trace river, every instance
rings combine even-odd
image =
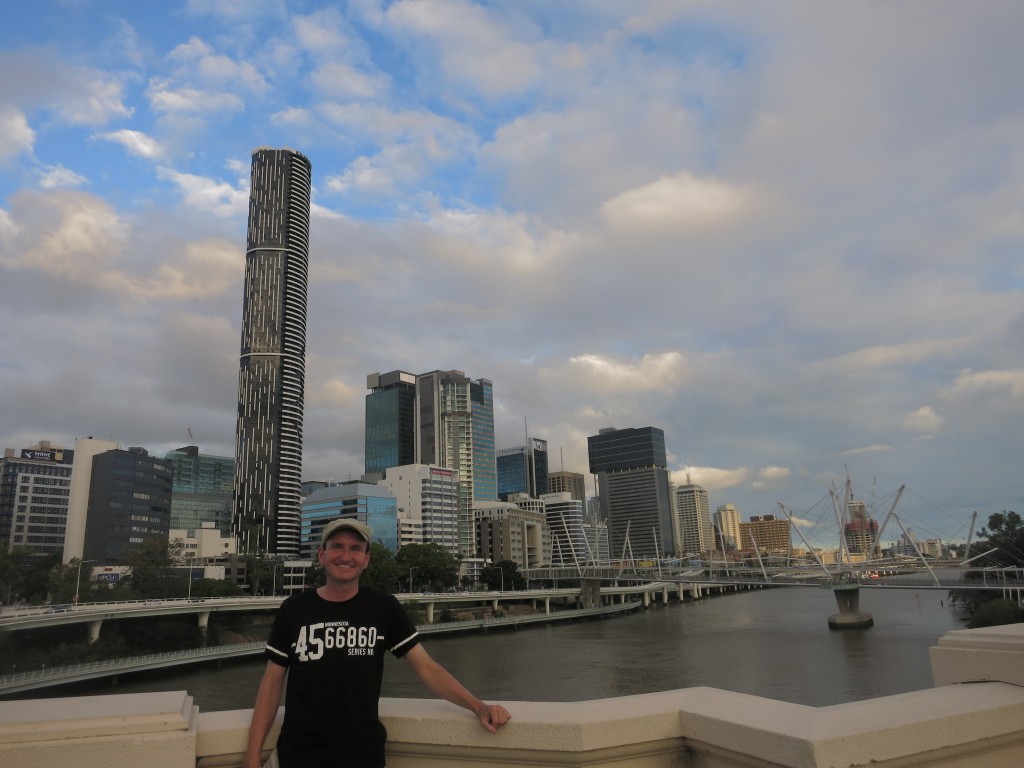
[[[932,685],[928,650],[945,632],[964,627],[941,590],[863,589],[860,596],[861,609],[875,616],[873,628],[830,631],[826,617],[838,611],[831,591],[813,588],[790,587],[728,594],[681,605],[675,601],[616,618],[555,624],[544,627],[457,636],[428,636],[423,642],[431,654],[482,699],[505,701],[578,701],[705,685],[810,706],[831,705],[928,688]],[[188,689],[202,711],[251,708],[265,661],[250,659],[214,666],[200,666],[124,677],[116,687],[101,681],[37,693],[50,696]],[[383,696],[422,698],[430,696],[405,663],[387,657]]]

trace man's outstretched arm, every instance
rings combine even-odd
[[[403,658],[407,659],[425,686],[435,694],[474,713],[484,728],[493,733],[511,719],[511,715],[503,706],[487,704],[479,699],[470,692],[453,676],[432,658],[422,646],[418,644],[408,651]]]
[[[251,720],[245,759],[245,768],[259,768],[262,762],[261,755],[265,740],[277,715],[282,696],[286,671],[284,666],[268,661],[257,695]]]

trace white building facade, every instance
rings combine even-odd
[[[386,477],[378,483],[389,490],[398,502],[399,547],[414,543],[438,543],[454,555],[459,555],[459,476],[456,470],[428,464],[412,464],[388,468]]]

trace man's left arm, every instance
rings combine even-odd
[[[510,713],[501,705],[487,704],[476,697],[443,667],[434,660],[421,645],[417,644],[404,655],[425,686],[435,694],[474,713],[484,728],[493,733],[511,719]]]

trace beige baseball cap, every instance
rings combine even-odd
[[[328,540],[336,531],[343,529],[349,529],[356,533],[366,541],[371,543],[373,533],[371,528],[364,523],[356,519],[348,518],[342,518],[333,521],[324,527],[321,537],[321,546],[325,547]]]

